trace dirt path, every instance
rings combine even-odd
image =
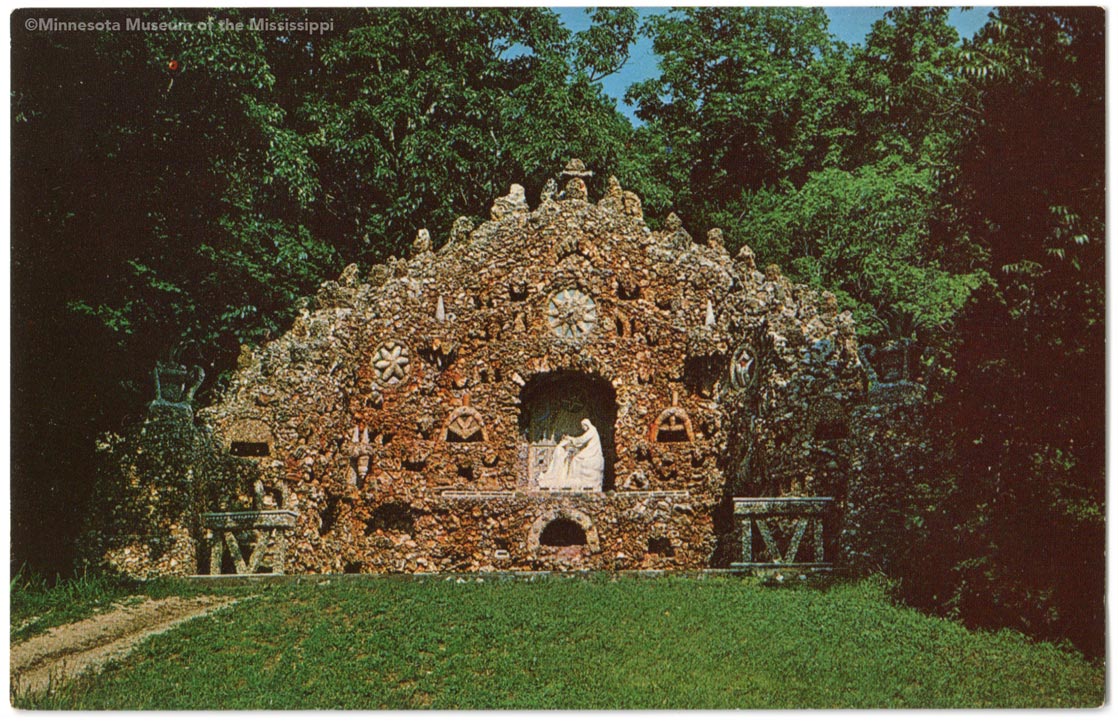
[[[39,693],[69,677],[99,668],[110,660],[125,656],[137,643],[149,636],[163,632],[190,619],[210,613],[235,603],[236,599],[217,597],[203,597],[185,598],[172,597],[161,599],[151,599],[132,606],[116,605],[111,611],[74,623],[54,628],[43,634],[13,646],[10,655],[11,693]]]

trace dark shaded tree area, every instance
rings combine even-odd
[[[999,9],[975,38],[961,42],[944,8],[899,8],[887,13],[861,45],[848,46],[831,36],[822,10],[802,8],[691,8],[651,17],[640,30],[632,9],[594,10],[590,30],[571,35],[547,9],[222,11],[223,18],[334,21],[328,32],[72,33],[27,32],[20,12],[13,21],[13,564],[66,571],[93,467],[93,438],[143,413],[155,360],[172,356],[207,368],[203,402],[217,392],[241,344],[258,344],[281,333],[301,299],[353,261],[363,268],[402,253],[421,226],[440,240],[458,215],[485,216],[489,202],[519,181],[532,197],[570,156],[583,158],[603,180],[614,174],[641,195],[651,224],[674,209],[694,231],[720,226],[732,251],[745,244],[796,279],[835,292],[868,341],[922,349],[914,376],[929,387],[928,433],[943,466],[894,503],[910,535],[886,568],[908,602],[985,626],[1011,626],[1102,654],[1105,529],[1105,172],[1104,13],[1097,9]],[[643,125],[633,129],[597,83],[624,63],[637,31],[650,36],[661,59],[659,75],[628,90]],[[203,20],[214,11],[145,11],[150,20]],[[91,20],[137,13],[57,13]]]
[[[943,8],[897,8],[875,25],[863,46],[846,47],[826,34],[826,17],[811,9],[684,9],[650,21],[645,27],[663,58],[661,75],[629,90],[647,126],[637,132],[670,150],[671,163],[650,162],[682,190],[680,214],[696,227],[721,226],[732,249],[748,243],[763,262],[775,262],[796,279],[833,291],[854,314],[864,338],[880,345],[902,343],[923,351],[915,376],[929,386],[929,432],[940,466],[927,477],[911,472],[904,493],[893,500],[905,537],[884,565],[906,601],[985,627],[1013,626],[1043,638],[1071,640],[1091,656],[1104,653],[1105,521],[1105,174],[1104,13],[1097,9],[1000,9],[973,39],[961,43]]]
[[[151,397],[150,372],[159,358],[201,364],[208,373],[200,401],[215,395],[241,344],[259,344],[281,332],[299,302],[352,261],[367,266],[402,253],[421,226],[444,238],[457,215],[485,216],[491,200],[519,181],[534,194],[567,157],[579,156],[597,168],[618,168],[630,128],[592,78],[621,63],[636,29],[636,13],[629,9],[596,11],[588,34],[572,36],[549,10],[523,9],[446,10],[50,12],[59,20],[204,21],[214,16],[247,25],[239,30],[141,32],[27,31],[24,20],[44,13],[13,14],[13,479],[13,563],[51,571],[66,569],[90,484],[94,437],[142,414]],[[252,31],[251,19],[333,22],[326,33]]]
[[[1105,152],[1104,21],[1100,8],[1059,10],[1006,9],[978,35],[968,51],[969,71],[979,75],[983,110],[970,153],[959,166],[959,204],[976,241],[985,251],[994,283],[977,297],[956,328],[955,382],[939,409],[938,437],[952,443],[955,463],[945,508],[953,512],[958,544],[950,573],[955,594],[948,604],[965,618],[989,625],[1009,624],[1052,638],[1068,637],[1094,655],[1104,653],[1105,531]]]

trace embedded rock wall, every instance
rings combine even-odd
[[[701,568],[733,560],[728,497],[834,495],[842,502],[851,463],[859,457],[848,419],[867,388],[849,313],[839,313],[834,298],[788,282],[774,265],[760,272],[748,247],[731,259],[716,228],[697,243],[673,214],[657,233],[643,222],[640,200],[612,178],[605,196],[594,204],[587,199],[582,165],[573,160],[557,183],[549,183],[534,211],[518,185],[493,205],[491,220],[475,228],[461,218],[438,251],[426,230],[418,231],[410,259],[392,259],[362,275],[354,265],[322,288],[281,339],[242,354],[238,370],[219,404],[198,412],[199,424],[212,433],[211,458],[206,511],[285,508],[299,513],[286,550],[288,572],[359,572],[525,569]],[[582,418],[590,421],[601,440],[605,473],[570,489],[543,476],[565,436],[577,436]],[[223,470],[249,468],[252,480]]]

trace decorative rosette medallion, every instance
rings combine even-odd
[[[581,341],[591,333],[597,324],[598,317],[596,305],[592,298],[579,289],[566,289],[553,294],[547,303],[546,320],[549,327],[559,338],[569,341]]]
[[[394,341],[387,341],[382,343],[373,356],[372,365],[378,380],[382,383],[392,385],[399,383],[407,376],[410,363],[410,357],[408,349],[401,343]]]

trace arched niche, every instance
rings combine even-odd
[[[557,445],[564,436],[578,436],[584,433],[580,421],[588,418],[597,430],[601,442],[604,468],[601,484],[591,488],[585,487],[578,490],[608,490],[614,487],[615,444],[614,435],[617,413],[616,393],[609,381],[597,375],[570,371],[555,371],[535,375],[521,389],[519,426],[522,443],[527,447],[526,487],[564,489],[539,481],[550,465]]]
[[[454,410],[447,419],[441,435],[444,441],[466,443],[487,441],[488,437],[484,419],[477,410],[469,406],[463,406]]]
[[[657,443],[689,443],[694,441],[694,433],[689,414],[679,404],[678,391],[673,390],[672,397],[672,405],[663,411],[654,422],[650,431],[650,440]]]
[[[663,411],[654,423],[651,435],[654,442],[661,443],[674,443],[693,442],[694,438],[693,428],[688,413],[680,407],[673,406]]]
[[[253,458],[264,458],[272,456],[275,446],[274,436],[268,426],[261,420],[249,418],[240,418],[229,425],[224,435],[226,440],[226,450],[234,456]]]
[[[564,518],[558,518],[549,523],[540,533],[539,541],[540,547],[552,547],[585,546],[587,542],[586,532],[582,527],[572,520]]]
[[[532,553],[552,551],[568,546],[585,546],[590,553],[599,553],[601,548],[598,532],[591,518],[582,512],[571,509],[558,509],[547,512],[536,519],[528,532],[527,546]]]

